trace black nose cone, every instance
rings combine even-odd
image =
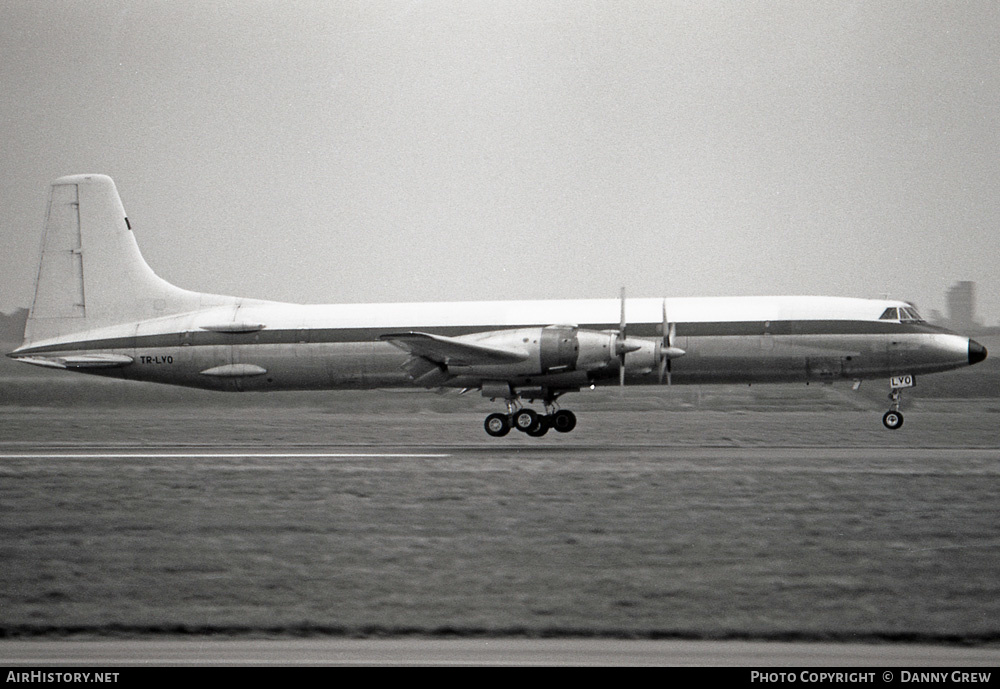
[[[979,343],[971,339],[969,341],[969,352],[968,356],[970,365],[976,364],[987,358],[987,349]]]

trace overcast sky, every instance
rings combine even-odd
[[[160,276],[188,289],[287,301],[334,302],[616,297],[623,284],[631,296],[818,294],[911,299],[926,312],[945,309],[944,292],[957,279],[978,282],[978,317],[991,325],[1000,321],[1000,2],[708,2],[493,2],[0,0],[0,135],[4,181],[0,187],[0,311],[31,304],[49,181],[67,173],[104,173],[114,177],[144,256]]]

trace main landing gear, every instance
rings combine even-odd
[[[551,429],[564,433],[568,433],[574,429],[577,422],[575,414],[568,410],[555,410],[546,405],[547,414],[541,415],[527,407],[516,408],[515,401],[507,401],[508,410],[507,414],[499,413],[494,413],[487,416],[484,425],[486,431],[490,436],[499,437],[507,435],[512,428],[525,433],[530,436],[537,437],[543,436]]]

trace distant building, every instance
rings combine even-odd
[[[978,325],[975,319],[975,283],[970,281],[961,281],[954,284],[947,292],[947,304],[949,325],[954,329],[969,329]]]
[[[0,342],[18,345],[21,343],[27,317],[29,313],[27,309],[20,308],[9,314],[0,312]]]

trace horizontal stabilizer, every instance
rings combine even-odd
[[[383,334],[378,338],[382,341],[387,341],[413,354],[444,365],[464,366],[509,364],[524,361],[529,355],[525,352],[490,346],[449,337],[417,332],[405,332],[403,333]]]
[[[133,358],[127,355],[107,354],[92,354],[88,355],[82,355],[55,357],[16,357],[17,361],[50,368],[71,369],[88,369],[111,368],[126,366],[133,363]]]

